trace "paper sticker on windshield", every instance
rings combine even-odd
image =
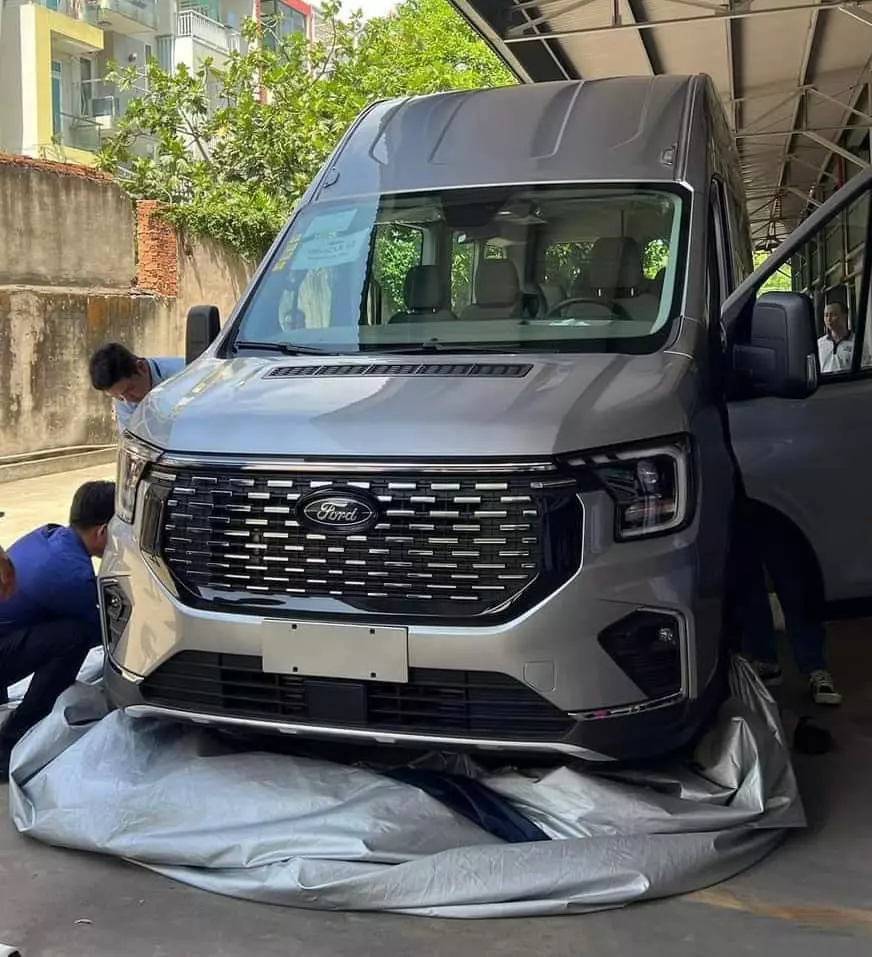
[[[295,236],[290,239],[273,266],[271,271],[280,272],[284,270],[297,248],[300,242],[300,237]]]
[[[347,230],[354,218],[356,211],[353,209],[339,212],[326,213],[315,216],[308,226],[304,234],[305,239],[337,232],[341,233]]]
[[[301,244],[290,266],[290,270],[305,270],[326,268],[353,262],[358,260],[367,244],[370,234],[368,228],[360,231],[331,239],[327,238],[307,239]]]

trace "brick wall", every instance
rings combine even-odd
[[[178,293],[178,251],[177,236],[174,226],[161,216],[159,203],[151,200],[140,200],[136,205],[137,227],[137,290],[143,292],[148,292],[165,297],[175,297]]]
[[[24,156],[5,153],[0,152],[0,166],[13,166],[22,169],[36,170],[54,175],[69,176],[103,182],[111,182],[111,177],[107,174],[94,168],[71,163],[61,163],[54,161],[36,159]]]

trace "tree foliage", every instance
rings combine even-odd
[[[117,70],[113,76],[122,88],[135,93],[111,140],[100,153],[97,165],[113,174],[132,196],[163,201],[174,223],[194,234],[212,236],[250,257],[260,258],[308,185],[353,119],[367,104],[378,98],[501,85],[513,82],[510,73],[445,0],[405,0],[391,16],[364,21],[360,13],[342,17],[339,0],[331,0],[321,10],[329,28],[327,37],[309,45],[301,35],[279,36],[269,26],[248,21],[243,27],[245,51],[232,54],[219,66],[207,60],[193,72],[181,65],[174,74],[165,73],[154,60],[147,65],[145,77],[134,69]]]
[[[793,288],[791,265],[790,261],[788,261],[769,277],[760,289],[760,293],[771,292],[790,292]],[[753,262],[755,270],[768,258],[768,253],[764,252],[755,252]]]

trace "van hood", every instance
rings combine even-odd
[[[130,431],[160,449],[178,452],[267,456],[458,457],[536,456],[594,448],[685,432],[696,392],[693,362],[685,356],[661,352],[644,356],[586,354],[567,356],[448,356],[413,360],[417,364],[444,367],[475,364],[511,364],[531,367],[525,375],[501,376],[380,374],[393,366],[408,369],[409,358],[387,357],[288,358],[238,357],[227,361],[205,356],[151,392],[131,419]],[[323,366],[319,375],[269,376],[278,367]],[[380,375],[347,375],[349,365],[369,366],[378,361]],[[346,374],[329,374],[340,366]]]

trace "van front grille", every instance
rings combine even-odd
[[[220,716],[245,717],[357,729],[441,735],[475,736],[497,740],[557,741],[574,727],[574,720],[524,684],[511,677],[497,673],[423,669],[410,669],[409,683],[367,682],[264,673],[260,657],[188,651],[176,654],[141,683],[143,700],[152,705]]]
[[[580,506],[572,483],[550,485],[542,474],[382,474],[249,471],[202,467],[167,470],[161,466],[151,472],[147,509],[160,509],[156,546],[177,582],[201,599],[217,602],[232,596],[235,604],[266,608],[270,599],[281,599],[290,610],[304,608],[306,602],[332,600],[330,609],[392,614],[466,617],[491,612],[537,583],[555,589],[580,565]],[[374,525],[354,535],[323,534],[301,521],[297,503],[311,494],[332,489],[362,492],[375,507]]]

